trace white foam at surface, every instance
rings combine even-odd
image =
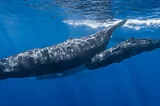
[[[152,19],[144,20],[132,19],[128,19],[128,21],[126,23],[123,27],[125,27],[130,28],[135,30],[139,30],[143,28],[159,28],[160,26],[160,19]],[[77,26],[87,26],[91,28],[107,27],[108,27],[117,23],[122,20],[118,19],[116,19],[112,21],[100,22],[92,20],[65,20],[62,22],[66,23],[70,25]]]

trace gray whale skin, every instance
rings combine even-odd
[[[110,64],[119,62],[124,60],[125,59],[143,52],[146,51],[150,51],[156,49],[160,47],[160,40],[146,39],[140,39],[132,38],[121,43],[109,49],[105,50],[113,31],[117,28],[120,27],[125,24],[127,20],[123,20],[109,28],[104,28],[106,29],[101,30],[94,34],[89,36],[79,38],[69,39],[67,41],[47,47],[38,49],[29,50],[25,52],[14,55],[4,58],[0,60],[0,79],[2,80],[10,78],[18,78],[35,77],[40,80],[54,78],[59,78],[74,74],[75,73],[80,72],[86,69],[86,68],[90,70],[96,69],[102,67],[110,65]]]
[[[0,60],[0,79],[17,78],[31,77],[35,77],[45,75],[63,72],[66,70],[73,69],[82,65],[88,61],[95,55],[98,53],[102,52],[106,47],[108,43],[113,31],[117,28],[120,27],[125,24],[127,20],[123,20],[109,28],[104,28],[106,29],[101,30],[96,33],[89,36],[79,38],[69,39],[61,43],[53,45],[48,47],[35,49],[26,51],[22,53],[17,54],[4,58]]]

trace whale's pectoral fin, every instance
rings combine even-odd
[[[64,74],[59,72],[60,73],[50,74],[36,77],[37,80],[42,80],[51,79],[60,78],[64,77]]]
[[[39,80],[52,79],[61,78],[73,75],[74,74],[79,73],[85,70],[86,70],[86,69],[85,65],[82,65],[75,68],[71,69],[70,69],[56,73],[49,74],[41,76],[36,77],[37,80]]]

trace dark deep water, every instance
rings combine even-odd
[[[68,38],[86,36],[95,32],[103,27],[110,25],[119,20],[128,19],[128,22],[122,27],[116,30],[113,34],[113,36],[110,42],[110,46],[132,37],[149,38],[160,38],[160,1],[156,0],[93,0],[21,0],[0,0],[0,58],[8,56],[31,49],[45,47],[64,41]],[[80,73],[65,78],[39,81],[34,78],[12,79],[5,80],[0,82],[0,106],[90,106],[88,105],[95,106],[160,106],[160,74],[159,70],[160,50],[158,49],[151,52],[143,53],[128,59],[120,63],[113,64],[107,67],[98,69],[89,73],[87,72]]]

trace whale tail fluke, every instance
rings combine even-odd
[[[97,35],[102,37],[105,41],[105,45],[108,45],[109,40],[113,32],[114,31],[118,28],[124,25],[127,21],[128,20],[123,20],[114,25],[108,28],[106,28],[100,31]]]
[[[115,28],[123,26],[127,21],[128,20],[123,20],[119,22],[115,25],[113,26],[117,27]]]
[[[118,28],[124,25],[127,21],[128,20],[123,20],[114,25],[110,27],[112,28],[109,28],[108,33],[112,34],[113,31]]]

